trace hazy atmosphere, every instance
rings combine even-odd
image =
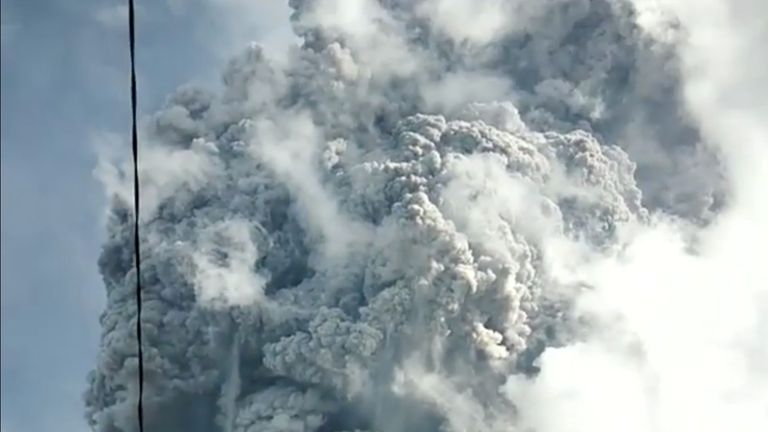
[[[763,263],[768,241],[768,46],[768,6],[761,0],[169,0],[137,3],[137,65],[139,92],[145,430],[171,432],[432,432],[756,432],[768,429],[768,268]],[[126,1],[3,1],[2,6],[2,432],[74,431],[135,432],[137,388],[136,321]]]

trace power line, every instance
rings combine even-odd
[[[137,117],[137,90],[135,68],[135,15],[134,0],[129,0],[129,12],[128,16],[129,24],[129,36],[131,79],[131,104],[132,126],[132,148],[134,183],[134,251],[136,278],[136,298],[137,312],[136,331],[138,351],[138,392],[137,411],[139,432],[144,432],[143,405],[143,394],[144,374],[141,319],[142,305],[142,297],[140,263],[140,238],[139,234],[140,194],[139,183]]]

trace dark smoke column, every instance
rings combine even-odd
[[[645,220],[648,208],[660,208],[705,221],[716,185],[682,178],[680,191],[657,180],[673,165],[632,162],[629,156],[647,151],[625,141],[627,120],[655,125],[643,137],[672,162],[695,152],[696,133],[678,119],[676,78],[651,83],[647,74],[652,63],[674,70],[674,61],[638,32],[629,6],[617,1],[586,0],[539,5],[526,28],[505,32],[485,46],[458,43],[436,27],[417,2],[373,1],[377,25],[354,40],[347,29],[325,22],[327,2],[294,1],[294,28],[306,43],[293,51],[284,70],[269,64],[258,47],[251,47],[227,66],[222,95],[182,87],[152,119],[146,134],[142,233],[147,431],[506,431],[514,421],[514,405],[498,389],[510,373],[535,373],[534,360],[545,345],[557,345],[575,333],[564,302],[555,296],[543,262],[548,238],[560,236],[582,239],[597,248],[610,247],[616,224]],[[87,416],[94,431],[135,432],[136,365],[135,312],[129,201],[115,191],[107,237],[99,264],[108,296],[100,354],[86,394]],[[500,85],[492,101],[448,97],[465,85],[487,88],[488,81]],[[398,71],[380,60],[386,55],[411,59],[417,66]]]

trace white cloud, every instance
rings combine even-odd
[[[768,351],[765,346],[768,335],[768,270],[762,261],[768,245],[768,132],[765,82],[768,60],[762,53],[768,39],[763,20],[767,8],[760,2],[726,1],[689,2],[672,0],[660,2],[665,16],[677,16],[686,31],[682,52],[686,104],[704,133],[704,139],[723,153],[733,188],[731,204],[710,227],[695,233],[696,247],[692,249],[686,228],[678,222],[659,220],[653,224],[625,234],[625,249],[618,255],[593,257],[591,264],[577,267],[569,277],[593,287],[579,298],[578,311],[598,322],[585,342],[545,351],[540,360],[541,373],[534,379],[513,376],[504,388],[521,407],[523,424],[543,432],[636,430],[640,432],[695,431],[716,432],[731,430],[758,432],[768,427]],[[655,27],[654,34],[669,35]]]
[[[322,142],[320,131],[316,127],[307,113],[280,112],[275,119],[258,119],[252,123],[252,138],[250,150],[253,157],[264,162],[289,189],[296,199],[307,227],[314,235],[318,236],[327,257],[333,259],[342,259],[349,253],[352,246],[363,244],[367,239],[366,227],[352,220],[340,210],[336,198],[324,187],[319,170],[314,164]]]
[[[189,148],[178,150],[156,145],[144,137],[140,151],[139,171],[141,198],[141,220],[152,220],[159,204],[183,188],[194,191],[204,186],[211,178],[216,176],[220,167],[214,156],[216,147],[200,138],[194,140]],[[133,204],[133,172],[132,163],[125,150],[129,148],[125,138],[113,133],[104,131],[94,133],[92,138],[98,158],[98,164],[94,171],[95,178],[102,183],[107,198],[117,197],[125,203]]]
[[[443,32],[459,42],[467,42],[481,44],[488,43],[503,36],[511,30],[510,25],[516,17],[514,3],[507,0],[428,0],[419,4],[418,9],[419,14],[430,21],[435,28]]]
[[[511,94],[511,84],[505,77],[488,73],[459,71],[447,74],[439,80],[428,80],[420,89],[429,108],[439,111],[450,111],[463,108],[469,103],[478,102],[490,102],[504,99]]]
[[[235,306],[252,306],[263,299],[263,289],[266,283],[266,277],[254,272],[252,266],[264,252],[259,250],[259,246],[253,240],[250,224],[244,220],[231,219],[220,223],[202,232],[192,254],[196,267],[194,279],[197,301],[203,305],[217,308]]]

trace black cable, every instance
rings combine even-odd
[[[129,35],[131,78],[132,147],[134,183],[134,252],[136,276],[136,296],[137,312],[136,331],[138,350],[138,396],[137,409],[139,432],[144,432],[143,405],[143,395],[144,373],[142,339],[141,314],[142,309],[140,261],[139,210],[139,199],[140,193],[139,186],[138,153],[137,118],[137,92],[135,68],[135,21],[134,0],[129,0]]]

